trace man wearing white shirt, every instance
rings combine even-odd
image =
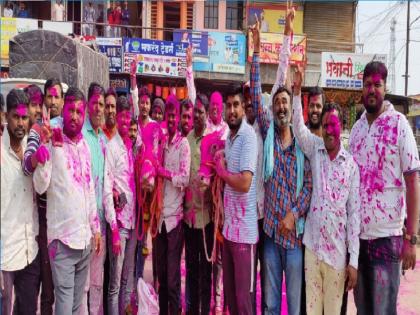
[[[302,69],[295,74],[295,80],[293,104],[293,130],[302,150],[309,160],[311,165],[313,180],[313,190],[310,209],[307,216],[303,241],[305,247],[306,309],[307,314],[340,314],[346,276],[348,280],[347,290],[351,289],[356,285],[358,262],[360,225],[359,176],[358,168],[353,158],[342,146],[340,141],[341,125],[341,111],[339,105],[332,103],[324,105],[320,118],[322,126],[322,138],[312,133],[310,129],[305,126],[302,114],[301,93]],[[347,252],[350,256],[350,261],[347,266]]]
[[[130,107],[126,96],[120,96],[117,100],[117,114],[116,119],[118,132],[107,145],[105,160],[104,191],[103,198],[104,198],[105,216],[111,230],[109,251],[110,255],[110,279],[108,295],[108,307],[110,314],[123,314],[130,301],[130,294],[133,289],[135,256],[135,251],[137,240],[135,225],[135,201],[136,203],[135,190],[133,147],[132,142],[129,136],[129,130],[131,118]]]
[[[65,7],[62,2],[61,0],[57,0],[55,4],[53,5],[52,10],[52,21],[65,21],[65,15],[66,17],[65,11]]]
[[[1,314],[12,314],[13,292],[14,288],[14,314],[35,314],[37,310],[37,302],[40,279],[40,262],[36,237],[38,233],[38,213],[34,201],[34,196],[31,177],[25,177],[21,166],[26,143],[26,135],[29,123],[28,108],[29,100],[23,91],[14,89],[9,92],[6,99],[7,107],[7,126],[1,138],[1,258]]]
[[[85,284],[87,279],[90,259],[92,238],[94,235],[94,246],[97,255],[100,251],[101,237],[99,220],[97,210],[94,185],[91,169],[91,157],[89,147],[81,132],[85,118],[85,109],[86,105],[83,93],[76,88],[69,88],[65,96],[63,112],[63,130],[54,128],[52,143],[42,144],[49,153],[49,158],[44,165],[38,165],[35,171],[33,180],[35,190],[40,194],[47,192],[48,247],[54,285],[55,297],[55,314],[62,314],[78,313],[81,307]]]
[[[420,205],[420,193],[419,178],[420,162],[413,132],[405,116],[397,111],[389,101],[384,100],[386,90],[387,68],[383,63],[374,61],[367,64],[364,70],[362,98],[366,110],[352,128],[349,143],[350,150],[360,170],[361,227],[358,280],[355,292],[355,302],[358,314],[362,315],[373,314],[397,315],[397,300],[401,270],[401,261],[403,270],[414,269],[416,262],[416,243]],[[406,232],[402,232],[405,226]]]
[[[182,136],[178,129],[180,113],[180,105],[175,96],[171,95],[167,98],[165,113],[165,120],[167,125],[169,138],[165,144],[164,153],[164,166],[158,168],[158,175],[164,179],[163,198],[163,206],[158,225],[158,233],[156,237],[155,246],[153,250],[157,250],[157,269],[159,284],[159,296],[160,314],[177,314],[179,309],[180,301],[180,288],[181,282],[180,265],[183,243],[183,231],[182,226],[184,191],[189,183],[190,167],[190,149],[187,138]]]

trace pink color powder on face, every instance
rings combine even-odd
[[[56,88],[54,87],[50,87],[48,90],[48,91],[50,95],[55,97],[59,97],[59,94]]]
[[[206,178],[210,178],[214,172],[211,166],[214,164],[214,156],[216,152],[224,148],[224,141],[220,139],[224,136],[222,131],[217,131],[208,135],[207,135],[202,139],[200,147],[201,159],[200,167],[199,172],[200,175]]]
[[[16,113],[21,117],[27,116],[28,114],[28,109],[26,105],[24,104],[18,104],[16,109]]]
[[[217,125],[221,123],[222,118],[223,104],[223,99],[222,95],[219,92],[215,91],[217,92],[213,92],[210,98],[210,116],[214,116],[212,115],[213,109],[213,107],[216,107],[217,111],[217,116],[212,118],[214,124],[215,123]],[[216,121],[213,120],[215,119]]]
[[[340,137],[341,130],[340,127],[341,126],[340,121],[337,115],[333,114],[333,112],[330,112],[328,119],[327,133],[334,136],[335,139],[339,141]]]
[[[43,102],[42,94],[39,92],[34,93],[31,97],[30,102],[34,104],[42,104]]]

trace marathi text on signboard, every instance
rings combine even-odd
[[[186,49],[189,43],[173,42],[145,39],[133,38],[123,38],[124,52],[124,72],[130,72],[130,66],[132,61],[135,60],[137,64],[137,74],[177,77],[181,77],[185,76],[186,60]]]
[[[194,32],[186,30],[175,30],[173,34],[173,38],[174,42],[184,42],[192,45],[193,55],[198,56],[196,55],[203,56],[208,56],[208,32]]]
[[[245,74],[245,65],[246,43],[245,35],[238,33],[214,32],[208,32],[208,47],[208,58],[200,58],[199,61],[195,60],[193,67],[195,71],[220,72],[224,73]]]
[[[260,63],[273,64],[279,64],[279,54],[282,48],[284,35],[283,34],[269,33],[261,33],[260,42],[261,40],[260,49]],[[290,58],[291,64],[296,64],[303,61],[306,53],[306,35],[293,35],[293,38],[290,49],[291,49],[291,54]],[[250,33],[248,37],[249,38],[248,61],[252,63],[253,47],[253,43],[252,36]]]
[[[361,89],[363,85],[363,72],[366,64],[372,61],[380,61],[386,64],[386,54],[364,54],[344,53],[322,52],[321,71],[321,86],[326,87],[357,89]]]
[[[105,54],[108,58],[109,64],[109,72],[122,72],[122,38],[96,38],[96,42],[101,53]]]

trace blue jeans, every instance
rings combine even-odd
[[[360,240],[358,279],[354,294],[358,315],[397,315],[397,299],[400,281],[401,266],[400,257],[403,241],[402,236],[375,239],[373,240]]]
[[[285,273],[286,281],[286,288],[288,311],[288,315],[300,315],[302,284],[303,257],[301,248],[297,247],[293,249],[285,249],[280,245],[275,243],[273,238],[264,235],[264,256],[263,263],[264,285],[264,315],[274,314],[279,315],[281,308],[283,272]]]

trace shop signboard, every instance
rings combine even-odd
[[[2,17],[1,18],[1,27],[0,31],[1,35],[1,54],[2,64],[7,63],[8,65],[9,51],[9,40],[18,33],[17,32],[16,18]],[[4,60],[5,62],[2,61]]]
[[[251,4],[253,5],[248,6],[247,15],[248,16],[247,23],[248,26],[255,24],[257,16],[261,22],[261,32],[266,33],[278,33],[283,34],[284,30],[286,13],[286,5],[255,4]],[[295,6],[295,10],[294,27],[294,32],[298,34],[303,34],[303,12],[302,7]]]
[[[366,54],[346,53],[326,52],[322,52],[321,63],[321,86],[326,87],[350,89],[361,89],[363,86],[363,72],[366,65],[367,64],[372,61],[379,61],[386,64],[387,56],[386,54]]]
[[[118,73],[122,72],[122,38],[111,38],[97,37],[96,42],[101,53],[102,53],[108,57],[109,65],[109,72]]]
[[[174,42],[185,42],[191,45],[193,50],[193,56],[208,56],[208,32],[195,31],[187,30],[174,30],[173,36]]]
[[[279,64],[279,54],[281,50],[283,42],[284,35],[275,33],[261,33],[260,42],[260,63],[273,64]],[[291,48],[291,56],[290,58],[291,64],[296,64],[303,61],[306,53],[306,35],[293,35],[290,50]],[[248,39],[249,39],[248,52],[248,61],[252,63],[253,47],[253,43],[252,36],[253,35],[249,34]]]
[[[130,72],[130,66],[133,60],[136,60],[138,74],[172,77],[185,77],[186,61],[186,49],[189,43],[173,42],[147,39],[133,38],[123,38],[124,55],[123,72]]]
[[[208,32],[208,58],[200,58],[200,61],[194,61],[193,66],[195,71],[215,72],[237,74],[245,74],[246,48],[246,40],[245,35],[241,33],[225,32]]]

